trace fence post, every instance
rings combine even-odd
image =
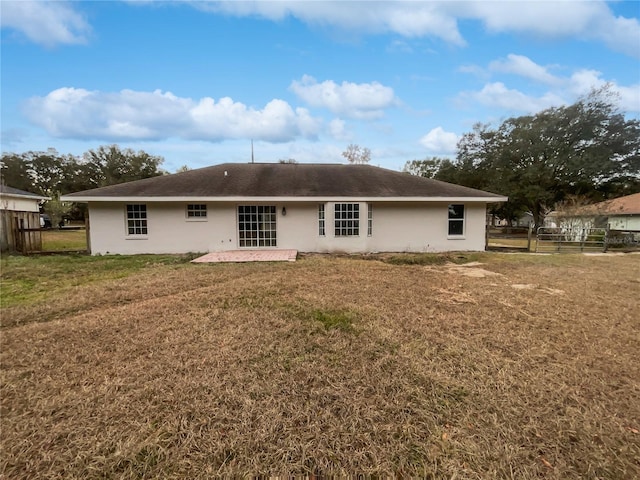
[[[90,221],[89,212],[87,211],[85,215],[85,232],[87,248],[87,253],[91,254],[91,250],[90,231]]]
[[[603,242],[603,253],[606,253],[608,248],[609,239],[609,235],[610,227],[608,223],[607,224],[605,228],[605,232]]]
[[[487,224],[485,227],[485,251],[489,250],[488,249],[489,241],[489,228],[490,228]]]
[[[533,224],[531,223],[529,223],[528,233],[527,252],[529,253],[531,250],[531,244],[532,236]]]
[[[22,251],[21,242],[20,222],[19,217],[15,216],[13,220],[14,220],[12,228],[13,228],[14,234],[14,244],[13,246],[16,252],[20,252]]]
[[[28,254],[27,253],[27,241],[24,229],[24,219],[19,219],[19,225],[18,229],[19,233],[18,237],[20,238],[21,253],[24,255]]]

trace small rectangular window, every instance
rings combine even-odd
[[[359,236],[359,203],[336,203],[334,207],[334,216],[335,228],[334,232],[335,236]]]
[[[207,218],[207,208],[206,204],[187,204],[187,218]]]
[[[448,206],[448,235],[453,236],[460,236],[464,234],[464,205],[460,204],[452,204]]]
[[[319,236],[325,236],[325,205],[323,204],[319,204],[318,207],[318,222]]]
[[[368,219],[367,234],[368,236],[372,236],[372,230],[373,212],[372,205],[370,202],[368,205]]]
[[[127,232],[128,235],[147,235],[148,231],[147,224],[147,213],[146,204],[126,204]]]

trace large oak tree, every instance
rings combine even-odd
[[[433,177],[472,187],[485,189],[509,196],[509,202],[496,208],[498,213],[510,220],[527,211],[532,212],[536,226],[540,226],[546,213],[571,194],[597,201],[640,191],[640,120],[626,118],[617,105],[617,99],[608,87],[593,91],[572,105],[550,108],[533,115],[509,118],[496,128],[483,124],[477,125],[459,141],[456,162],[442,163]]]

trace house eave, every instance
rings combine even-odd
[[[183,202],[189,203],[202,202],[217,202],[221,203],[254,202],[262,203],[267,202],[285,203],[304,202],[352,202],[356,201],[369,202],[407,202],[450,203],[454,202],[463,203],[498,203],[507,201],[508,197],[504,196],[470,197],[445,197],[441,196],[435,197],[377,197],[371,196],[367,197],[321,196],[234,196],[222,197],[200,196],[118,196],[101,197],[95,196],[60,196],[61,201],[84,203],[104,203],[113,203],[134,202],[138,203]]]

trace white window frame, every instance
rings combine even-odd
[[[186,204],[186,216],[187,220],[192,221],[206,221],[207,217],[207,204]]]
[[[126,233],[128,237],[137,238],[146,237],[148,234],[148,213],[146,204],[126,204],[125,207]]]
[[[449,204],[447,209],[448,213],[448,221],[447,228],[448,238],[456,239],[460,239],[464,238],[465,232],[466,208],[464,204]],[[455,227],[454,232],[458,230],[461,232],[459,233],[452,233],[452,227],[455,225],[460,225],[460,229],[456,228]],[[455,211],[461,207],[461,217],[459,212]]]
[[[360,203],[334,203],[334,233],[335,237],[358,237],[360,229]]]
[[[275,205],[238,205],[237,212],[238,246],[242,248],[277,247],[277,210]]]
[[[325,204],[322,203],[318,205],[318,232],[319,236],[323,237],[326,236],[326,213]]]
[[[373,206],[370,202],[367,205],[367,211],[368,209],[367,216],[367,236],[371,237],[372,236],[373,216]]]

